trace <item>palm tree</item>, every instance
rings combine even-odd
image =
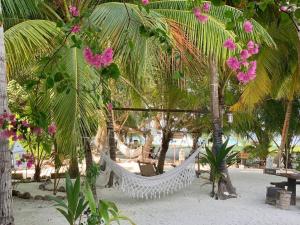
[[[244,35],[240,26],[236,26],[236,30],[226,30],[224,21],[226,21],[226,11],[232,11],[237,19],[242,14],[240,11],[226,6],[217,8],[213,7],[209,22],[204,25],[199,24],[191,13],[191,6],[185,1],[167,1],[163,2],[155,2],[150,5],[151,10],[149,14],[144,11],[140,11],[138,7],[132,4],[116,3],[111,2],[102,4],[95,8],[89,20],[92,24],[102,28],[102,32],[99,33],[100,45],[107,46],[110,42],[112,47],[116,50],[116,59],[119,64],[123,66],[122,70],[130,76],[135,77],[147,75],[147,71],[152,71],[155,58],[157,50],[161,51],[161,45],[154,45],[149,42],[156,38],[155,33],[153,38],[148,39],[141,36],[141,26],[146,34],[151,34],[159,28],[160,40],[177,37],[168,26],[172,23],[179,24],[179,29],[188,35],[189,41],[199,48],[205,55],[210,56],[214,55],[220,66],[224,66],[224,61],[229,55],[227,51],[222,48],[225,39],[239,37],[243,40],[250,38],[260,43],[264,41],[268,43],[272,42],[263,28],[255,22],[255,31],[252,35]],[[58,5],[56,14],[44,1],[37,1],[34,8],[22,11],[22,15],[14,8],[21,0],[11,3],[11,1],[1,0],[6,2],[6,7],[10,8],[5,15],[9,15],[9,12],[14,12],[14,18],[36,18],[49,19],[38,22],[37,29],[41,30],[42,24],[48,23],[53,25],[46,27],[48,33],[50,29],[56,28],[54,23],[48,20],[60,20],[68,19],[68,13],[64,9],[64,5]],[[70,107],[70,105],[64,103],[62,98],[60,98],[61,102],[54,105],[55,112],[53,114],[58,125],[60,135],[65,135],[68,131],[76,132],[74,136],[67,135],[67,138],[62,138],[60,145],[70,148],[73,144],[82,140],[79,133],[78,125],[81,123],[73,118],[82,118],[78,113],[76,117],[67,117],[70,109],[65,107],[65,111],[57,107],[63,105]],[[13,59],[18,59],[21,65],[26,66],[26,60],[32,59],[32,53],[29,48],[22,48],[24,55],[15,56],[9,53],[12,57],[7,61],[13,65]],[[54,36],[45,35],[51,45],[49,50],[49,45],[41,45],[38,52],[44,51],[50,55],[57,49],[57,45],[52,40]],[[35,35],[22,35],[19,39],[25,42],[24,37],[36,45],[41,44],[36,42],[37,37],[45,39],[45,36],[35,31]],[[82,9],[90,7],[93,1],[80,1],[80,8]],[[72,102],[78,103],[83,99],[71,93],[73,98]],[[21,23],[19,19],[16,26],[23,26],[23,23],[31,24],[34,20]],[[72,112],[80,113],[76,104],[73,104]],[[34,13],[40,9],[47,10],[46,14]],[[133,44],[138,42],[140,46],[127,47]],[[19,4],[24,8],[27,4]],[[58,15],[63,15],[63,19]],[[178,33],[174,33],[180,38]],[[217,34],[218,38],[213,38]],[[24,43],[20,46],[25,46]]]
[[[230,75],[221,72],[225,67],[225,60],[229,57],[230,53],[225,49],[223,48],[223,44],[226,39],[231,38],[234,40],[238,37],[240,39],[240,43],[242,44],[251,39],[258,43],[266,43],[267,45],[274,46],[273,40],[263,27],[252,19],[255,28],[253,34],[245,34],[242,28],[241,22],[238,22],[238,18],[243,16],[243,13],[239,10],[229,6],[213,7],[211,9],[208,22],[204,24],[199,23],[191,12],[190,13],[193,4],[183,0],[184,1],[160,1],[151,3],[150,6],[152,8],[169,19],[176,21],[183,29],[191,42],[203,53],[207,56],[210,69],[211,105],[212,119],[213,123],[214,151],[217,151],[222,144],[222,114],[219,113],[223,111],[219,105],[222,94],[219,90],[223,90],[229,79],[225,77]],[[223,165],[224,173],[226,174],[219,184],[219,188],[223,193],[227,192],[235,194],[235,191],[231,183],[226,167]],[[230,21],[227,14],[232,14],[231,18],[234,18],[234,29],[226,29],[227,22]],[[219,82],[219,76],[223,76],[223,80],[227,81],[221,86]],[[238,45],[238,50],[240,50],[242,46]]]
[[[12,212],[12,197],[11,174],[11,155],[8,144],[8,140],[4,138],[0,138],[0,224],[7,225],[14,225],[14,220]],[[4,36],[3,21],[0,21],[0,71],[1,69],[0,76],[0,114],[8,111],[7,87],[6,72],[5,50],[4,43]],[[2,6],[0,1],[0,9],[2,12]]]
[[[277,49],[272,49],[268,48],[264,50],[260,57],[260,67],[258,70],[257,80],[245,87],[239,100],[233,107],[233,110],[237,111],[246,110],[253,110],[256,105],[261,103],[268,96],[274,99],[282,100],[285,108],[285,116],[281,131],[281,140],[278,151],[277,158],[277,166],[279,167],[281,163],[281,156],[286,148],[293,108],[295,101],[300,92],[300,88],[299,81],[300,77],[299,68],[299,43],[297,32],[291,21],[283,21],[278,24],[275,20],[268,28],[277,45]]]

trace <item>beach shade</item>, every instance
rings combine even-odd
[[[26,168],[26,163],[23,163],[18,166],[17,163],[17,161],[21,159],[23,154],[25,154],[26,153],[24,149],[21,144],[17,141],[15,141],[11,149],[12,157],[12,162],[13,168],[17,169],[18,168]]]

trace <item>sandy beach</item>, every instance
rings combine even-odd
[[[204,184],[208,181],[204,178],[196,179],[191,186],[165,198],[153,200],[138,200],[129,198],[121,192],[112,188],[108,189],[98,189],[97,191],[100,198],[109,200],[115,202],[124,215],[128,216],[138,225],[300,225],[300,198],[298,197],[296,206],[291,206],[289,210],[283,210],[275,208],[275,206],[265,204],[265,199],[266,187],[273,181],[281,181],[283,178],[263,174],[262,170],[258,169],[238,169],[234,168],[230,170],[231,177],[238,193],[238,198],[224,201],[209,198],[210,185]],[[66,225],[67,221],[52,207],[53,203],[45,201],[29,200],[14,198],[14,210],[16,225]],[[17,189],[23,191],[34,190],[36,194],[46,194],[45,192],[37,190],[38,184],[20,184]],[[125,221],[120,224],[127,224]]]

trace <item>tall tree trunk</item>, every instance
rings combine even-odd
[[[162,174],[164,171],[164,166],[165,162],[166,154],[169,148],[169,142],[171,141],[172,137],[172,132],[168,128],[164,128],[163,130],[163,134],[162,141],[161,149],[158,160],[157,172],[160,174]]]
[[[220,109],[219,102],[220,104],[219,95],[219,83],[217,65],[216,59],[212,57],[210,60],[210,74],[211,96],[211,108],[213,127],[213,146],[212,150],[215,155],[218,154],[219,148],[222,144],[222,129],[220,117]],[[225,162],[223,162],[220,169],[222,172],[224,176],[220,180],[218,184],[218,196],[220,199],[224,199],[228,198],[226,194],[225,195],[226,192],[230,194],[236,194],[235,188],[232,185]]]
[[[195,152],[198,148],[199,147],[198,142],[201,135],[198,133],[193,135],[193,139],[192,152]]]
[[[12,194],[11,173],[11,153],[8,144],[8,140],[0,138],[0,225],[13,225],[14,221],[12,209]],[[5,57],[4,34],[3,25],[1,21],[0,28],[0,114],[5,113],[3,112],[8,111],[7,94],[6,67],[5,64]],[[1,0],[0,2],[0,9],[2,12]]]
[[[277,158],[277,167],[280,167],[281,165],[282,153],[285,151],[286,143],[288,135],[289,127],[291,118],[293,102],[292,100],[288,100],[287,105],[285,116],[285,118],[281,134],[281,143],[278,151]]]
[[[88,180],[95,200],[97,201],[97,195],[95,181],[95,176],[94,178],[92,173],[93,161],[92,150],[91,148],[89,134],[85,127],[83,126],[81,130],[82,142],[84,149],[85,158],[86,168],[86,176]],[[84,124],[83,122],[82,124]]]
[[[108,138],[109,148],[110,158],[114,161],[116,161],[116,147],[114,131],[113,120],[112,111],[108,111],[107,114],[107,128]],[[109,181],[108,186],[109,187],[111,187],[113,184],[113,172],[111,172]]]
[[[41,171],[41,167],[40,162],[37,162],[35,166],[34,181],[39,182],[40,182],[41,178],[40,179]]]
[[[102,125],[102,127],[99,123],[98,129],[95,140],[96,144],[97,153],[98,152],[102,152],[105,148],[106,146],[107,148],[107,129],[106,125]]]
[[[77,153],[74,154],[74,152],[71,157],[69,168],[68,173],[69,171],[70,178],[74,179],[78,177],[79,176],[80,176],[78,164]]]

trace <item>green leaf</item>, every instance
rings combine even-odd
[[[26,90],[30,91],[31,90],[32,90],[34,86],[38,84],[38,81],[36,80],[28,80],[25,82],[25,86]]]
[[[58,72],[54,74],[54,81],[57,82],[58,82],[64,79],[64,77],[62,73],[60,72]]]
[[[179,71],[177,71],[173,74],[172,78],[176,80],[177,80],[183,77],[183,73]]]
[[[295,10],[294,14],[297,19],[300,19],[300,9],[299,8]]]
[[[70,225],[73,225],[74,223],[72,216],[71,216],[65,211],[59,208],[56,209],[66,218]]]
[[[54,87],[54,81],[52,77],[47,77],[46,82],[46,89],[49,89]]]
[[[234,16],[233,11],[228,10],[224,12],[226,13],[224,15],[226,18],[233,19]]]
[[[108,210],[108,206],[105,201],[100,200],[100,204],[99,208],[100,206],[99,210],[102,217],[106,224],[109,224],[109,217]]]
[[[120,75],[120,71],[118,67],[114,62],[112,65],[111,63],[111,65],[107,67],[102,70],[102,74],[104,77],[111,78],[116,80],[118,79]]]
[[[86,182],[86,186],[85,191],[84,193],[89,205],[89,207],[92,213],[96,213],[97,209],[96,203],[94,199],[93,194],[89,185]]]

